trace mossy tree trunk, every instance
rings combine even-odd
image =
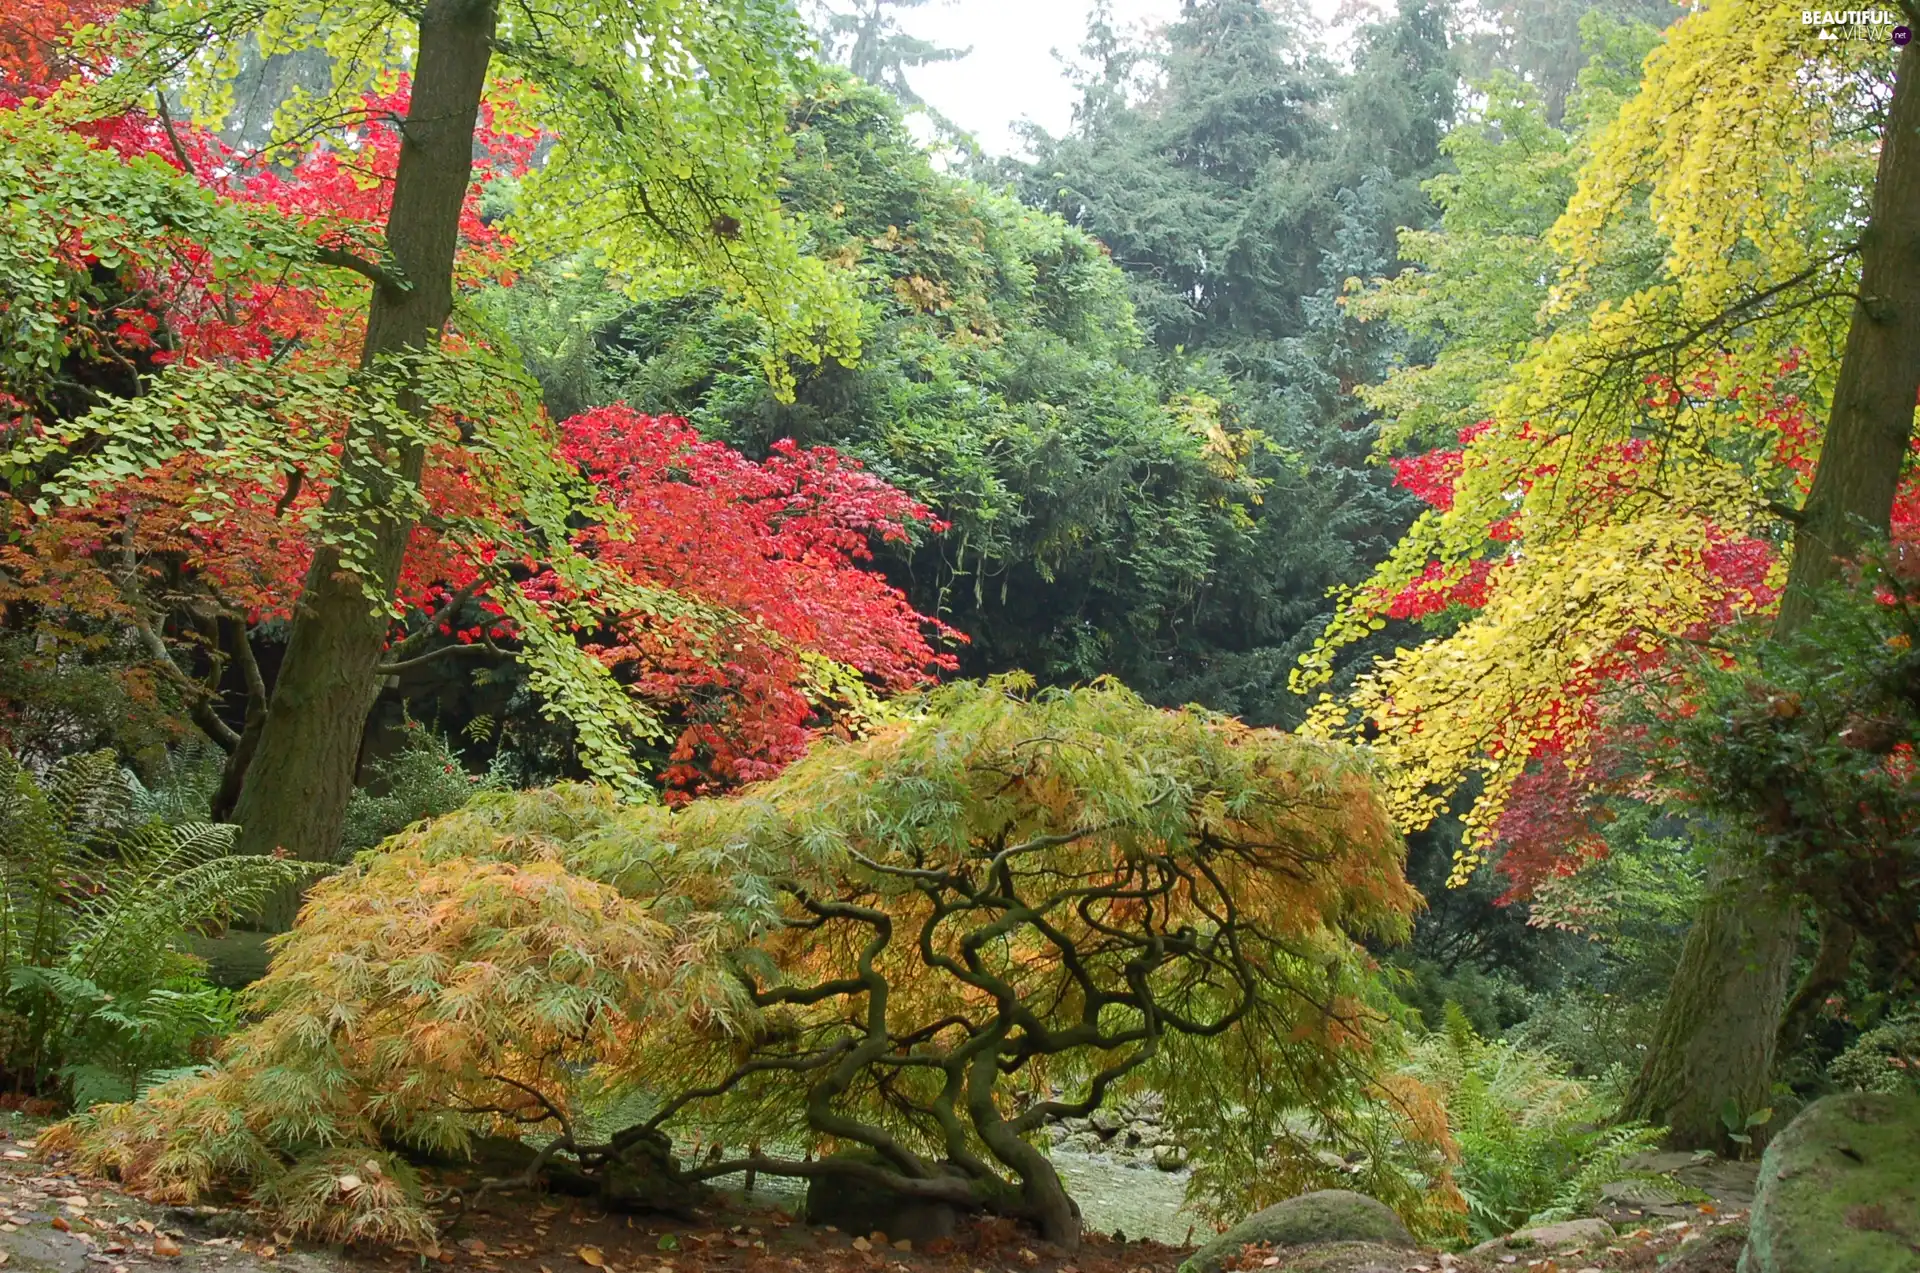
[[[1815,478],[1795,529],[1787,591],[1775,627],[1775,636],[1791,636],[1809,620],[1817,591],[1835,580],[1865,537],[1887,534],[1897,484],[1908,456],[1920,383],[1920,45],[1909,45],[1900,55],[1880,153],[1870,221],[1862,236],[1862,275]],[[1719,879],[1688,938],[1647,1058],[1626,1103],[1626,1114],[1666,1124],[1676,1145],[1727,1148],[1720,1112],[1730,1105],[1744,1113],[1768,1103],[1775,1044],[1801,927],[1787,902],[1769,893],[1758,879]]]
[[[302,585],[285,654],[232,817],[241,825],[237,853],[283,853],[304,860],[325,860],[337,850],[365,719],[378,691],[376,672],[389,624],[380,599],[391,595],[413,523],[403,517],[381,514],[373,526],[372,545],[356,574],[331,547],[320,546]],[[374,284],[362,352],[363,368],[386,356],[432,348],[453,307],[452,275],[462,209],[472,177],[474,133],[490,59],[495,16],[492,0],[429,0],[420,12],[418,51],[385,239],[398,281]],[[360,469],[335,487],[327,505],[330,517],[346,516],[352,501],[380,508],[389,493],[419,478],[424,456],[416,444],[387,445],[376,436]],[[261,918],[278,928],[290,925],[299,898],[289,894]],[[417,412],[426,406],[403,392],[402,405]]]

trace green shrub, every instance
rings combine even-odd
[[[1837,1086],[1876,1093],[1920,1092],[1920,1008],[1892,1016],[1880,1025],[1864,1032],[1828,1065],[1828,1076]]]
[[[397,753],[370,763],[371,780],[353,792],[344,821],[341,845],[342,860],[374,846],[416,822],[458,811],[482,790],[495,790],[503,786],[494,775],[471,775],[446,738],[409,719],[404,722],[403,742]]]
[[[1611,1106],[1586,1084],[1567,1076],[1554,1056],[1514,1042],[1481,1039],[1458,1004],[1448,1004],[1445,1026],[1416,1043],[1410,1067],[1416,1076],[1445,1093],[1449,1125],[1462,1157],[1455,1178],[1469,1206],[1468,1226],[1476,1240],[1503,1235],[1527,1224],[1569,1218],[1594,1201],[1602,1185],[1621,1176],[1623,1160],[1657,1143],[1661,1130],[1637,1123],[1608,1126]]]
[[[196,1042],[229,1026],[233,1013],[225,994],[197,979],[201,964],[183,949],[187,933],[217,926],[312,872],[310,866],[274,858],[231,855],[233,827],[199,822],[172,825],[142,813],[152,794],[131,779],[110,752],[98,751],[61,760],[39,778],[9,753],[0,752],[0,1067],[17,1088],[47,1093],[65,1089],[88,1100],[137,1092],[153,1074],[192,1061]]]

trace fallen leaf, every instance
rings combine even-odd
[[[72,1226],[64,1216],[54,1216],[51,1221],[51,1224],[54,1229],[64,1232],[71,1232]]]
[[[595,1246],[582,1246],[577,1249],[576,1254],[580,1261],[594,1268],[606,1268],[606,1261],[603,1253]]]
[[[909,1252],[913,1249],[913,1245],[910,1239],[902,1238],[892,1244],[894,1250],[905,1252]]]
[[[470,1238],[460,1241],[457,1246],[475,1256],[485,1256],[489,1251],[484,1241],[476,1238]],[[601,1262],[597,1259],[587,1261],[598,1266]],[[582,1258],[585,1259],[585,1247],[582,1251]]]
[[[1038,1264],[1039,1257],[1032,1249],[1022,1247],[1019,1253],[1019,1257],[1022,1262],[1030,1266]]]
[[[181,1247],[173,1238],[164,1233],[155,1233],[152,1244],[152,1252],[156,1257],[170,1258],[179,1256],[181,1252]]]
[[[852,1240],[851,1246],[854,1250],[864,1252],[870,1250],[872,1245],[865,1237],[857,1237]]]
[[[363,1182],[359,1176],[349,1173],[338,1177],[337,1184],[341,1193],[351,1193],[362,1188]]]
[[[92,1204],[85,1194],[74,1194],[61,1198],[62,1203],[71,1207],[85,1208]]]

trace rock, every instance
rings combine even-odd
[[[1162,1144],[1154,1148],[1152,1158],[1153,1166],[1164,1172],[1173,1172],[1181,1170],[1187,1163],[1187,1154],[1181,1147],[1171,1144]]]
[[[1660,1273],[1734,1273],[1748,1238],[1747,1225],[1735,1223],[1717,1226],[1705,1234],[1689,1238],[1678,1247],[1666,1263],[1660,1266]]]
[[[1549,1252],[1579,1248],[1605,1246],[1617,1237],[1614,1228],[1604,1220],[1584,1218],[1521,1229],[1503,1238],[1497,1238],[1474,1247],[1470,1253],[1477,1256],[1495,1256],[1516,1249],[1537,1250]]]
[[[1656,1151],[1641,1152],[1622,1161],[1622,1168],[1629,1171],[1651,1175],[1666,1175],[1687,1167],[1713,1161],[1715,1155],[1709,1150],[1687,1151]]]
[[[1089,1121],[1093,1129],[1103,1137],[1110,1137],[1122,1129],[1124,1121],[1116,1111],[1103,1108],[1094,1111],[1090,1117]]]
[[[179,1206],[168,1208],[168,1218],[184,1226],[191,1226],[210,1235],[223,1237],[242,1236],[251,1232],[254,1226],[243,1211],[203,1206]]]
[[[1411,1249],[1416,1245],[1405,1225],[1391,1209],[1371,1197],[1344,1190],[1322,1190],[1283,1201],[1251,1215],[1197,1250],[1181,1268],[1181,1273],[1219,1273],[1224,1262],[1246,1245],[1264,1243],[1274,1247],[1353,1242]]]
[[[908,1197],[879,1186],[842,1177],[818,1176],[809,1179],[805,1200],[804,1218],[811,1225],[831,1225],[851,1235],[867,1235],[877,1230],[886,1233],[890,1240],[907,1239],[917,1245],[952,1236],[958,1228],[959,1209],[951,1204]]]
[[[1770,1145],[1762,1159],[1747,1248],[1740,1262],[1741,1273],[1809,1273],[1838,1269],[1850,1273],[1920,1273],[1920,1096],[1847,1092],[1823,1098],[1804,1109]]]

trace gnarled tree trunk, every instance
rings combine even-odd
[[[376,525],[364,577],[349,572],[337,551],[321,545],[303,582],[284,659],[232,817],[241,825],[237,853],[283,852],[304,860],[323,860],[337,850],[364,723],[377,691],[376,671],[388,627],[380,600],[392,592],[412,525],[408,519],[386,516]],[[419,20],[419,45],[386,235],[391,261],[402,279],[374,286],[362,354],[364,368],[383,356],[433,347],[451,311],[453,267],[461,212],[472,177],[473,137],[491,53],[495,16],[492,0],[427,0]],[[420,476],[424,456],[416,445],[380,447],[384,464],[370,463],[334,489],[328,512],[343,516],[350,484],[370,489],[374,498]],[[298,898],[290,894],[262,918],[277,927],[290,925]]]
[[[1901,53],[1880,154],[1870,222],[1862,237],[1862,276],[1816,474],[1793,538],[1788,587],[1775,627],[1776,636],[1790,636],[1807,622],[1818,590],[1838,577],[1843,560],[1869,535],[1887,533],[1894,495],[1909,449],[1920,386],[1920,45],[1911,44]],[[1767,1102],[1779,1025],[1800,927],[1787,906],[1753,880],[1725,880],[1709,896],[1684,948],[1649,1055],[1627,1102],[1625,1114],[1668,1124],[1674,1144],[1726,1148],[1719,1112],[1730,1104],[1744,1113]]]

